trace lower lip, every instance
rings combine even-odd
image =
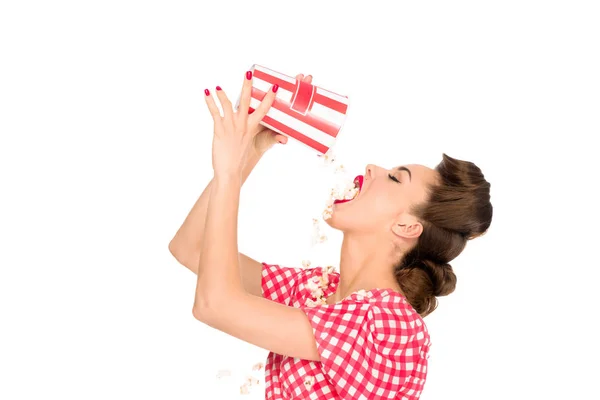
[[[333,204],[340,204],[348,202],[356,199],[360,193],[361,190],[360,189],[356,196],[352,199],[343,199],[335,200]],[[359,189],[360,188],[362,189],[363,182],[363,178],[362,176],[357,176],[354,181],[358,180]]]

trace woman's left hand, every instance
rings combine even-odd
[[[252,75],[249,70],[244,81],[238,111],[234,112],[230,101],[223,90],[217,86],[216,94],[221,104],[224,116],[222,116],[210,92],[205,90],[205,99],[214,121],[214,133],[212,151],[212,162],[215,176],[228,175],[241,176],[244,167],[250,150],[253,145],[253,136],[260,131],[257,127],[259,123],[268,112],[276,96],[278,85],[273,85],[265,96],[260,105],[252,114],[248,115],[250,105],[252,85]]]

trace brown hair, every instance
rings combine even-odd
[[[449,262],[458,256],[466,246],[467,241],[484,234],[491,224],[493,209],[490,199],[490,184],[485,180],[480,168],[471,162],[454,159],[443,153],[443,160],[434,168],[439,174],[440,181],[427,187],[428,200],[412,207],[410,213],[418,218],[423,226],[423,231],[414,247],[407,252],[394,270],[396,278],[409,303],[423,318],[437,308],[437,296],[444,296],[452,293],[455,289],[457,279]]]

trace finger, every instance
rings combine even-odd
[[[233,114],[232,105],[230,101],[223,90],[218,86],[216,88],[216,94],[222,107],[224,116],[223,115],[224,120],[229,121],[231,120]]]
[[[298,80],[302,80],[304,79],[304,75],[303,74],[299,74],[294,77]]]
[[[259,123],[268,112],[274,101],[276,96],[276,93],[279,87],[276,83],[272,87],[265,96],[260,104],[256,109],[254,113],[249,117],[249,119],[252,125]]]
[[[238,114],[243,124],[247,123],[248,112],[250,105],[251,100],[252,84],[252,71],[247,71],[245,75],[244,81],[241,94],[240,101],[240,105],[238,109]]]
[[[288,137],[284,135],[280,134],[276,134],[275,138],[277,142],[279,142],[281,144],[286,144],[288,140]]]
[[[205,89],[205,101],[209,110],[210,113],[216,125],[217,121],[221,122],[220,121],[221,119],[221,115],[216,103],[215,102],[213,97],[208,89]]]

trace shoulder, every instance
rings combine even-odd
[[[399,352],[411,348],[420,352],[422,357],[427,357],[430,344],[430,338],[426,323],[402,295],[387,289],[377,289],[372,294],[366,316],[367,326],[375,346],[384,348],[386,351],[395,350]]]

